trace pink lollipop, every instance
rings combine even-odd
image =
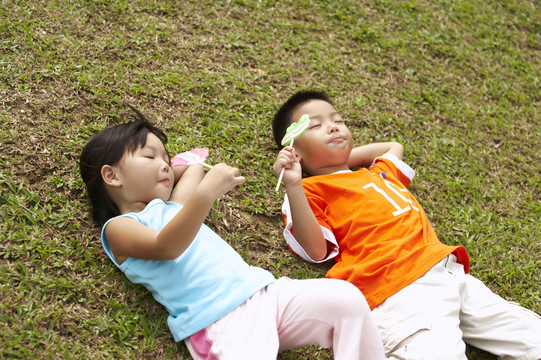
[[[171,167],[184,166],[190,166],[200,164],[208,168],[212,168],[212,166],[204,163],[205,159],[209,156],[209,150],[206,148],[197,148],[182,153],[177,155],[171,159]]]
[[[301,136],[304,131],[309,127],[310,121],[308,114],[303,114],[300,118],[298,122],[292,124],[287,128],[286,133],[284,137],[281,142],[282,145],[287,146],[288,144],[293,147],[294,140]],[[277,184],[275,191],[278,191],[284,172],[285,168],[282,168]]]

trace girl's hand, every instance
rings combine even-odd
[[[246,179],[242,176],[238,176],[239,172],[238,169],[227,165],[223,163],[221,163],[213,166],[213,167],[204,177],[199,186],[203,193],[207,194],[215,200],[231,190],[236,186],[244,183]]]
[[[279,176],[280,172],[285,168],[284,175],[282,180],[286,186],[295,185],[301,183],[302,179],[302,169],[294,148],[290,146],[287,146],[282,149],[278,155],[276,160],[273,166],[273,171]]]

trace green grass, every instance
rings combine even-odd
[[[0,0],[0,325],[0,358],[190,358],[183,345],[174,343],[166,325],[166,312],[140,287],[133,286],[116,270],[101,250],[97,228],[91,223],[77,164],[80,149],[94,132],[116,122],[126,110],[125,101],[137,107],[168,131],[171,153],[202,146],[211,148],[210,162],[226,162],[240,168],[248,182],[218,201],[207,222],[236,248],[249,263],[267,268],[277,276],[322,277],[329,265],[309,266],[290,254],[281,237],[281,193],[274,193],[276,177],[270,169],[277,152],[271,139],[270,120],[277,107],[294,91],[307,87],[323,89],[331,93],[359,144],[376,141],[398,140],[406,146],[406,161],[418,171],[412,189],[424,207],[442,241],[466,246],[472,258],[472,273],[499,294],[541,314],[541,200],[541,10],[538,2],[523,0],[389,1],[385,0],[253,1],[58,0],[32,1]],[[311,347],[280,354],[280,359],[329,359],[331,352]],[[494,359],[475,349],[469,349],[470,359]],[[249,69],[264,69],[264,75]]]

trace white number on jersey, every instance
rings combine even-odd
[[[407,189],[402,189],[387,180],[383,180],[388,189],[395,195],[404,202],[410,204],[402,207],[383,189],[382,189],[375,184],[374,183],[370,183],[364,186],[363,185],[363,189],[371,188],[380,194],[396,208],[396,211],[393,211],[393,216],[397,216],[402,214],[408,211],[414,210],[418,212],[420,210],[413,205],[412,201],[403,195],[402,193],[407,192]]]

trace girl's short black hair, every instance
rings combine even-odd
[[[279,148],[282,148],[281,142],[289,126],[293,121],[292,116],[295,109],[300,105],[311,100],[322,100],[334,106],[334,105],[329,96],[324,91],[308,90],[301,90],[290,97],[279,109],[276,113],[273,120],[272,125],[274,139]]]
[[[91,203],[91,211],[93,219],[97,224],[101,225],[111,218],[120,215],[119,209],[108,196],[101,174],[101,170],[104,165],[116,165],[122,158],[126,152],[132,153],[140,147],[145,147],[147,136],[150,132],[155,135],[161,140],[164,145],[167,143],[167,137],[164,132],[155,126],[140,112],[131,106],[127,105],[134,111],[131,121],[116,125],[99,132],[85,145],[81,153],[79,161],[80,169],[82,178],[86,186],[89,199]]]

